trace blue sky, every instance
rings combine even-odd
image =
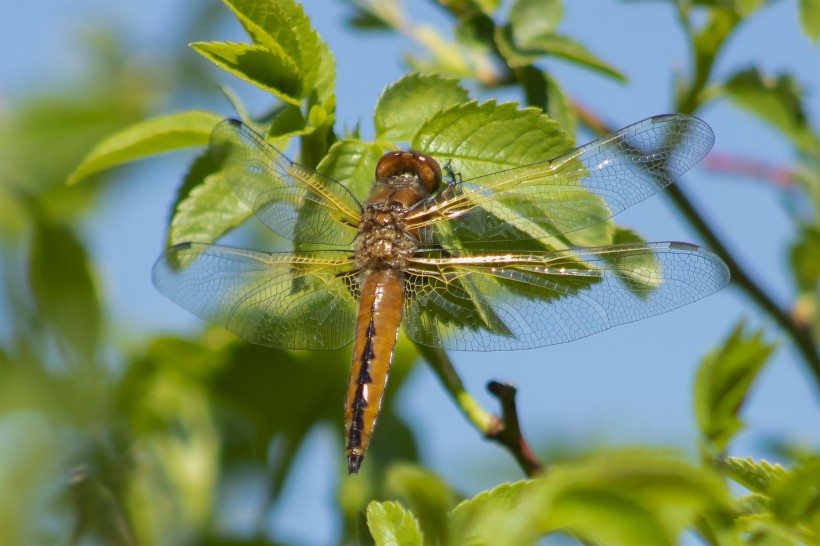
[[[753,326],[765,326],[769,337],[783,343],[755,387],[743,415],[750,427],[733,445],[732,453],[762,457],[761,438],[773,436],[820,444],[818,403],[804,366],[786,338],[733,286],[714,296],[671,313],[621,327],[568,344],[515,353],[453,353],[454,361],[469,388],[486,408],[496,408],[483,387],[490,378],[519,384],[519,407],[524,427],[537,446],[546,446],[551,439],[586,444],[641,443],[679,448],[692,445],[696,434],[690,399],[694,370],[701,357],[727,335],[740,317]],[[672,9],[661,2],[586,1],[568,2],[560,31],[586,44],[590,50],[617,66],[630,80],[626,86],[555,60],[546,65],[570,95],[601,115],[613,128],[671,110],[672,69],[685,70],[690,58]],[[32,90],[71,80],[82,73],[84,61],[79,48],[71,48],[79,31],[98,21],[113,21],[125,34],[136,58],[151,59],[188,47],[173,40],[189,2],[175,0],[133,2],[97,0],[0,0],[0,114]],[[114,331],[152,333],[168,330],[189,331],[201,323],[157,294],[150,283],[150,267],[161,249],[167,212],[191,154],[179,153],[154,160],[112,184],[96,214],[84,226],[95,260],[102,265],[103,287],[110,295]],[[759,181],[712,174],[697,166],[679,182],[753,275],[785,305],[795,297],[785,261],[792,225],[776,190]],[[459,414],[428,369],[421,365],[403,390],[387,394],[400,397],[404,413],[423,441],[426,463],[468,494],[496,483],[475,478],[484,465],[498,465],[507,479],[520,477],[509,456],[481,439]],[[413,46],[401,38],[379,34],[358,37],[343,28],[344,6],[324,0],[306,0],[305,9],[337,58],[339,128],[361,123],[365,137],[372,135],[371,113],[381,90],[404,73],[400,54]],[[820,48],[810,46],[797,25],[796,1],[779,1],[741,27],[715,65],[718,77],[754,64],[774,73],[792,71],[807,91],[809,116],[816,128],[820,120]],[[312,433],[290,487],[300,483],[271,517],[278,537],[287,541],[324,542],[333,536],[335,526],[327,509],[333,487],[335,458],[341,456],[329,430]],[[717,134],[714,151],[786,166],[792,163],[791,149],[772,129],[722,101],[700,113]],[[681,240],[703,244],[660,195],[618,216],[619,223],[639,230],[649,240]],[[443,19],[428,3],[406,1],[413,21],[440,25]],[[225,77],[257,112],[270,105],[267,97]],[[237,24],[230,24],[198,39],[246,41]],[[229,116],[227,104],[178,104],[173,109],[208,107]],[[505,94],[502,100],[519,100],[514,94]],[[303,517],[310,511],[312,525]]]

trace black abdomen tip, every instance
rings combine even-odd
[[[348,455],[348,470],[349,474],[354,474],[358,473],[361,464],[364,458],[360,455]]]

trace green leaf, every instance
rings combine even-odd
[[[335,94],[336,78],[336,64],[335,59],[328,45],[324,42],[320,42],[318,46],[319,50],[319,63],[315,85],[317,100],[316,102],[329,112],[335,112],[336,100]]]
[[[421,60],[409,54],[406,58],[407,64],[416,71],[429,74],[435,74],[462,79],[473,79],[481,81],[490,73],[490,79],[496,79],[492,74],[491,62],[485,53],[480,51],[467,49],[458,43],[444,38],[437,29],[430,27],[417,27],[413,36],[425,47],[431,57],[431,60]]]
[[[626,82],[627,78],[614,68],[590,52],[580,43],[575,41],[568,37],[550,32],[536,33],[537,28],[527,28],[526,42],[517,34],[517,28],[512,25],[508,25],[504,27],[497,27],[495,34],[496,43],[500,52],[510,66],[521,67],[529,65],[548,55],[555,56],[593,70],[621,82]]]
[[[374,115],[374,123],[378,139],[394,142],[409,142],[420,126],[435,113],[458,104],[467,100],[468,92],[455,80],[433,75],[427,76],[416,74],[410,74],[385,88],[378,100]]]
[[[398,503],[388,501],[383,503],[372,501],[367,508],[367,524],[371,534],[377,546],[410,546],[423,544],[423,537],[418,522],[409,511],[404,508]]]
[[[500,103],[490,101],[480,104],[476,100],[457,105],[435,114],[419,127],[411,143],[412,148],[434,155],[441,164],[451,161],[455,170],[465,180],[515,167],[553,158],[572,148],[572,139],[561,130],[557,123],[534,108],[520,108],[514,103]]]
[[[436,114],[420,127],[411,144],[412,148],[432,155],[444,166],[448,166],[467,183],[477,176],[490,175],[484,182],[491,183],[504,170],[551,159],[572,148],[572,140],[555,122],[534,108],[518,109],[515,103],[498,104],[491,101],[481,104],[470,102],[459,105]],[[561,193],[556,193],[550,202],[536,201],[525,191],[516,192],[516,188],[504,189],[506,200],[493,205],[493,217],[486,221],[513,222],[522,233],[517,236],[524,241],[529,236],[542,241],[554,248],[565,248],[564,239],[556,236],[566,233],[563,237],[575,244],[607,244],[611,241],[612,229],[611,215],[602,198],[590,194],[584,204],[587,214],[600,220],[593,228],[578,231],[562,224],[560,218],[569,217],[552,212],[561,200]],[[439,234],[445,242],[451,236],[441,227]],[[470,241],[470,243],[487,245],[492,241]],[[579,199],[569,205],[577,209]],[[544,206],[551,207],[551,214],[544,210]]]
[[[800,466],[794,469],[782,479],[772,484],[770,489],[771,497],[771,508],[776,517],[785,524],[793,524],[800,523],[813,530],[816,538],[820,538],[820,457],[815,456],[807,460]]]
[[[743,459],[736,457],[728,457],[723,460],[721,465],[726,471],[729,477],[755,493],[768,494],[769,490],[773,483],[784,478],[788,474],[787,470],[778,464],[772,464],[764,460],[759,461],[755,461],[750,458]]]
[[[85,365],[91,364],[100,340],[101,320],[101,309],[92,269],[85,251],[80,242],[69,230],[40,219],[37,223],[31,244],[30,265],[30,282],[33,295],[42,318],[55,329],[59,340],[72,349]]]
[[[198,42],[190,45],[193,49],[227,72],[270,93],[284,101],[298,106],[305,90],[302,83],[303,75],[298,65],[287,57],[269,50],[262,46],[238,43]]]
[[[755,67],[735,74],[724,84],[723,88],[733,102],[767,122],[791,139],[797,147],[806,153],[811,153],[818,147],[818,140],[812,131],[805,112],[803,91],[791,75],[785,74],[774,79],[765,77]]]
[[[709,453],[718,453],[723,451],[732,437],[743,425],[738,415],[752,383],[773,351],[775,346],[764,341],[762,331],[747,333],[745,325],[742,321],[737,325],[723,345],[713,351],[703,359],[697,373],[695,388],[695,412],[705,447]]]
[[[418,518],[425,537],[431,543],[442,543],[447,535],[447,513],[455,504],[456,498],[454,493],[440,477],[420,467],[407,464],[397,464],[390,467],[385,478],[385,488],[388,495],[399,498]]]
[[[483,492],[460,503],[449,514],[449,522],[450,544],[482,543],[495,544],[495,534],[503,533],[503,538],[498,539],[509,544],[523,544],[529,542],[538,532],[531,514],[522,507],[533,489],[535,481],[520,481],[510,484],[503,484],[489,491]],[[501,528],[497,526],[502,522]]]
[[[648,298],[653,290],[659,287],[663,281],[663,276],[656,256],[651,253],[646,253],[646,241],[636,232],[632,230],[615,226],[611,244],[629,244],[634,245],[637,252],[633,254],[623,254],[613,257],[605,253],[600,255],[610,264],[620,271],[619,279],[636,295],[643,298]]]
[[[541,36],[531,42],[528,47],[535,48],[583,67],[589,68],[623,83],[627,83],[627,78],[617,70],[587,50],[585,46],[566,36],[555,34]]]
[[[288,104],[275,115],[266,135],[266,140],[271,141],[279,141],[290,137],[303,135],[309,133],[312,129],[307,126],[307,121],[304,116],[301,109],[297,106],[292,104]],[[285,150],[285,145],[280,147]]]
[[[791,263],[794,276],[798,287],[800,291],[810,293],[817,289],[820,278],[820,228],[809,225],[804,225],[800,227],[799,237],[791,249]]]
[[[76,168],[67,179],[67,184],[73,184],[93,174],[114,166],[148,156],[180,148],[207,144],[212,130],[221,118],[214,114],[202,111],[190,111],[156,118],[135,124],[106,138],[97,144]]]
[[[211,157],[206,153],[195,160],[191,167],[179,192],[168,234],[168,245],[173,246],[180,243],[188,242],[213,243],[227,232],[241,224],[252,215],[252,211],[242,203],[225,181]]]
[[[292,98],[300,99],[308,97],[315,89],[320,97],[320,102],[328,106],[335,83],[335,63],[329,50],[312,27],[301,5],[291,0],[224,0],[257,46],[267,51],[276,59],[276,63],[286,65],[288,70],[295,68],[296,72],[287,72],[282,75],[294,78],[287,83],[283,91]],[[257,74],[254,79],[264,82],[265,78],[263,74]],[[289,94],[286,89],[298,89],[297,93]],[[280,96],[284,100],[291,102],[287,98]]]
[[[561,0],[515,0],[510,8],[508,19],[517,43],[526,48],[530,46],[542,36],[553,33],[557,28],[563,17],[563,6]]]
[[[677,538],[683,529],[693,524],[697,517],[704,513],[714,511],[727,511],[729,507],[729,495],[726,487],[717,476],[691,466],[667,455],[644,451],[627,451],[599,453],[583,461],[555,468],[534,486],[531,510],[536,514],[542,532],[565,530],[585,541],[616,545],[653,544],[677,544]]]
[[[376,164],[383,154],[381,147],[375,144],[366,143],[360,140],[348,138],[335,142],[318,166],[317,170],[321,173],[338,181],[347,187],[360,201],[364,201],[369,193],[375,179],[375,172]]]
[[[800,19],[802,28],[811,41],[815,43],[820,39],[820,0],[800,0]]]

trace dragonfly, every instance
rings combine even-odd
[[[416,343],[451,350],[493,351],[527,349],[571,341],[622,324],[673,310],[721,290],[729,282],[729,270],[721,258],[707,249],[685,242],[635,242],[585,248],[572,244],[570,235],[602,222],[663,189],[703,158],[713,146],[714,136],[708,125],[695,117],[675,114],[650,117],[552,159],[465,179],[446,163],[444,171],[434,157],[413,151],[389,151],[379,160],[369,195],[362,201],[343,183],[293,162],[243,123],[228,119],[215,126],[208,148],[235,194],[268,229],[294,243],[289,251],[269,253],[194,242],[178,244],[162,253],[151,274],[157,291],[193,314],[223,327],[249,342],[283,350],[335,350],[353,343],[353,354],[344,406],[346,453],[349,473],[358,473],[374,432],[400,328]]]

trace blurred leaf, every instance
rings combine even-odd
[[[784,478],[789,472],[778,464],[772,464],[764,460],[759,461],[755,461],[750,458],[727,457],[722,461],[722,465],[726,470],[730,478],[752,491],[757,493],[768,494],[769,490],[773,483]]]
[[[100,304],[92,269],[84,248],[69,230],[49,223],[42,218],[37,224],[32,242],[29,273],[32,292],[42,317],[55,328],[61,341],[69,344],[79,357],[86,360],[83,364],[89,364],[93,358],[100,340],[101,316]]]
[[[562,0],[515,0],[512,4],[509,11],[508,20],[513,30],[517,43],[523,47],[528,48],[543,36],[551,34],[557,29],[563,17],[563,5]]]
[[[468,92],[458,84],[457,80],[447,79],[433,75],[425,76],[417,74],[409,74],[387,87],[380,96],[374,114],[374,123],[378,139],[395,142],[409,142],[420,126],[435,113],[458,104],[467,100]]]
[[[648,451],[626,450],[598,453],[585,459],[554,466],[547,475],[529,481],[501,486],[463,502],[451,512],[450,523],[455,543],[475,543],[499,545],[533,544],[541,535],[558,532],[570,534],[584,543],[631,546],[636,544],[673,545],[682,531],[703,514],[728,514],[729,492],[718,476],[693,467],[668,455]]]
[[[381,503],[373,501],[367,506],[367,524],[371,534],[378,546],[410,546],[423,544],[423,537],[418,523],[411,513],[402,507],[400,503],[388,502]]]
[[[494,32],[495,28],[495,24],[491,17],[481,12],[477,12],[473,15],[468,17],[460,17],[456,20],[453,32],[457,42],[474,51],[484,53],[492,53],[495,48]]]
[[[762,331],[746,333],[745,323],[741,322],[735,328],[722,346],[714,350],[703,359],[697,372],[694,403],[696,416],[703,438],[704,446],[710,454],[724,451],[733,436],[744,424],[739,417],[739,413],[752,384],[776,346],[764,341]]]
[[[135,124],[106,138],[97,144],[76,168],[67,179],[67,184],[73,184],[95,173],[114,166],[148,156],[180,148],[207,144],[211,132],[221,118],[214,114],[202,111],[190,111],[156,118]]]
[[[355,28],[363,30],[389,30],[396,29],[399,25],[399,20],[403,15],[401,6],[397,0],[344,0],[344,3],[349,4],[353,12],[347,19],[347,23]]]
[[[52,544],[66,541],[67,526],[59,524],[68,514],[61,504],[68,491],[68,475],[71,456],[82,446],[82,439],[76,431],[54,422],[47,413],[28,410],[3,413],[0,418],[0,488],[7,493],[0,496],[0,544],[9,545]]]
[[[733,102],[772,125],[793,141],[798,148],[807,153],[816,149],[818,139],[812,132],[805,112],[803,91],[791,75],[785,74],[773,79],[764,77],[756,67],[735,73],[722,87]]]
[[[798,289],[802,292],[815,292],[818,288],[818,282],[820,282],[820,228],[808,225],[802,225],[797,238],[791,249],[791,265]]]
[[[820,37],[820,0],[801,0],[799,4],[800,6],[800,20],[803,30],[812,42],[816,43]]]
[[[419,521],[424,535],[430,543],[442,543],[447,535],[447,513],[456,503],[456,495],[445,482],[437,475],[427,470],[417,466],[406,464],[395,464],[389,468],[385,480],[385,493],[391,497],[396,497],[414,513]]]
[[[722,511],[728,509],[729,491],[718,477],[663,454],[635,450],[597,454],[581,462],[554,468],[546,477],[538,479],[533,494],[541,531],[566,530],[586,541],[601,542],[609,545],[662,544],[677,545],[677,538],[685,527],[692,524],[699,515],[713,510]]]
[[[240,343],[230,346],[228,365],[215,376],[210,387],[217,401],[244,426],[236,429],[228,438],[229,450],[225,456],[234,459],[265,459],[269,443],[275,438],[279,439],[275,466],[270,469],[274,493],[278,492],[281,483],[289,470],[299,446],[315,424],[322,421],[332,423],[341,432],[342,404],[350,360],[350,351],[314,352],[288,352]],[[339,452],[340,470],[344,455]]]
[[[436,28],[426,26],[416,27],[414,36],[427,50],[432,59],[428,60],[419,59],[411,55],[407,55],[405,60],[412,69],[422,73],[439,75],[445,77],[471,79],[485,82],[488,78],[496,79],[486,53],[480,51],[467,49],[458,43],[444,38]]]
[[[814,539],[820,538],[820,457],[816,456],[807,460],[801,465],[795,468],[784,477],[771,485],[770,490],[772,511],[781,522],[788,524],[800,523],[813,530]]]
[[[500,51],[509,64],[514,67],[522,67],[533,63],[547,55],[551,55],[595,71],[621,82],[626,82],[627,78],[614,68],[590,52],[580,43],[566,36],[552,33],[529,36],[527,43],[519,42],[514,28],[509,26],[496,28],[496,41]]]
[[[153,339],[143,354],[131,361],[128,372],[117,393],[117,406],[129,424],[134,436],[127,448],[135,462],[127,474],[124,498],[140,544],[197,543],[212,514],[219,471],[221,439],[214,420],[209,382],[226,363],[227,352],[221,347],[206,341],[196,343],[171,337]]]

